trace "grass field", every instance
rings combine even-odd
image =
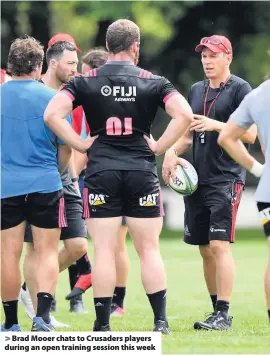
[[[260,230],[237,231],[237,242],[233,247],[233,252],[236,264],[236,281],[231,306],[231,314],[234,318],[233,323],[233,330],[226,332],[194,332],[193,327],[194,321],[203,319],[205,312],[211,311],[211,303],[205,287],[202,270],[202,263],[196,247],[186,245],[182,240],[182,232],[172,232],[164,230],[161,241],[161,250],[165,263],[168,279],[168,313],[171,329],[171,336],[163,336],[163,354],[207,354],[270,354],[270,328],[268,322],[263,291],[263,275],[267,259],[267,250],[264,235]],[[153,321],[147,298],[141,285],[139,264],[137,256],[129,239],[128,245],[131,264],[125,304],[127,313],[123,318],[113,318],[111,324],[113,331],[148,331],[152,329]],[[72,325],[71,331],[91,331],[94,318],[94,313],[92,297],[92,290],[88,290],[84,296],[84,302],[89,314],[69,314],[69,304],[64,298],[69,291],[68,272],[62,272],[57,290],[57,311],[54,315],[58,320]],[[20,307],[20,322],[24,330],[29,332],[31,323]],[[92,250],[90,241],[89,246],[91,256]]]

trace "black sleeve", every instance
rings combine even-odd
[[[172,96],[180,93],[178,92],[170,81],[164,77],[160,79],[162,80],[161,81],[159,87],[159,106],[165,109],[165,104],[168,99]]]
[[[191,87],[188,93],[188,94],[187,100],[190,106],[191,103],[191,97],[192,93],[192,89]]]
[[[62,87],[61,90],[62,91],[67,94],[67,95],[72,101],[73,105],[73,109],[81,105],[79,92],[78,85],[76,78],[72,78],[69,82]]]
[[[242,101],[247,94],[252,91],[252,89],[249,83],[245,82],[247,83],[242,84],[239,88],[237,92],[236,99],[236,108],[240,105]]]

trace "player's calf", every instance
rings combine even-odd
[[[5,229],[4,211],[3,205],[2,207],[2,214],[1,247],[1,296],[3,303],[3,307],[5,315],[5,322],[2,327],[2,331],[14,331],[19,330],[18,319],[18,302],[20,278],[20,260],[23,244],[23,239],[25,224],[21,223],[14,227]]]
[[[155,218],[134,218],[128,217],[127,220],[129,231],[140,259],[142,274],[142,281],[154,314],[155,331],[160,331],[164,334],[168,334],[169,331],[165,333],[165,328],[169,329],[166,314],[166,296],[167,292],[166,285],[166,277],[164,265],[159,250],[159,235],[162,227],[163,221],[161,217]],[[164,325],[164,327],[156,326],[159,323]]]
[[[46,324],[50,324],[50,316],[49,314],[56,288],[56,284],[58,279],[59,270],[58,259],[58,245],[60,233],[60,229],[56,228],[52,229],[45,229],[32,226],[33,237],[37,262],[36,269],[37,302],[37,318],[42,318]]]
[[[115,251],[117,244],[117,240],[121,223],[121,217],[113,217],[111,218],[95,218],[87,219],[87,229],[92,238],[94,246],[94,257],[92,279],[93,284],[94,302],[96,314],[96,322],[95,328],[98,328],[109,325],[112,297],[116,281],[115,255]]]

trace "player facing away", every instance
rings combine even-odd
[[[38,41],[31,37],[17,38],[11,45],[8,58],[8,69],[12,76],[12,80],[2,85],[1,90],[2,95],[1,118],[1,151],[2,155],[1,166],[1,266],[1,294],[5,315],[5,322],[2,327],[1,331],[19,331],[17,306],[21,280],[20,275],[20,261],[23,245],[26,221],[31,226],[35,248],[33,267],[31,271],[37,281],[36,287],[37,309],[36,315],[33,319],[32,331],[49,331],[53,330],[50,320],[49,312],[55,290],[59,272],[58,259],[58,245],[61,228],[66,225],[62,184],[59,173],[66,169],[71,153],[71,149],[56,137],[54,133],[44,124],[44,110],[56,92],[37,82],[40,78],[44,53],[43,48]]]
[[[140,259],[142,282],[154,313],[154,330],[166,334],[170,332],[166,314],[166,275],[159,249],[159,238],[163,221],[163,208],[160,193],[160,185],[156,168],[155,155],[163,154],[178,139],[183,135],[192,120],[192,112],[187,102],[166,78],[155,75],[136,66],[139,57],[140,31],[136,24],[128,20],[117,20],[108,27],[106,35],[106,43],[109,54],[108,62],[100,68],[92,70],[86,75],[72,79],[62,91],[48,105],[45,115],[45,122],[71,146],[75,149],[81,149],[81,139],[69,128],[64,119],[65,115],[77,106],[82,104],[91,132],[92,145],[88,152],[88,163],[86,171],[84,195],[84,210],[88,231],[92,238],[94,247],[93,282],[94,301],[96,316],[94,331],[109,331],[110,312],[113,293],[116,281],[115,258],[115,251],[121,226],[122,216],[126,216],[129,231]],[[157,142],[149,138],[151,126],[160,105],[172,118],[166,130]]]
[[[125,217],[122,220],[122,225],[120,229],[119,241],[116,250],[116,285],[114,290],[111,308],[111,316],[123,316],[125,313],[124,304],[124,300],[126,293],[126,288],[129,269],[129,259],[126,244],[127,227]],[[82,74],[85,74],[91,70],[98,68],[106,63],[108,59],[108,52],[101,48],[94,48],[85,54],[82,58]],[[86,123],[84,112],[80,106],[73,111],[73,127],[78,134],[89,134],[89,128],[87,122]],[[80,177],[79,184],[80,184],[81,194],[83,194],[85,171],[86,163],[87,159],[86,154],[82,154],[76,151],[74,151],[76,169],[77,173]],[[66,298],[68,299],[84,291],[75,284],[75,286],[71,293]]]
[[[199,186],[195,193],[184,198],[185,206],[185,223],[184,242],[193,245],[198,245],[203,261],[204,276],[213,305],[214,312],[203,321],[194,322],[194,328],[198,330],[202,329],[211,330],[224,330],[230,328],[232,324],[232,318],[228,314],[234,279],[234,262],[230,246],[235,240],[235,225],[237,212],[245,179],[246,171],[232,160],[221,148],[217,143],[218,134],[229,118],[230,114],[238,107],[245,95],[252,91],[248,82],[230,73],[233,52],[231,43],[226,37],[214,35],[202,39],[196,48],[195,52],[201,52],[201,60],[206,79],[191,86],[188,96],[188,100],[194,113],[194,119],[186,134],[166,154],[163,166],[163,173],[164,181],[168,184],[170,172],[174,171],[176,165],[182,163],[177,156],[192,146],[193,151],[192,162],[198,174]],[[257,130],[254,124],[241,138],[247,145],[255,142]]]
[[[257,88],[247,95],[237,110],[231,116],[227,124],[220,133],[218,142],[234,160],[257,177],[261,177],[259,183],[255,196],[260,217],[267,239],[269,255],[264,281],[265,281],[265,291],[267,306],[269,320],[270,322],[270,124],[269,120],[270,104],[270,80],[267,80]],[[246,148],[239,139],[254,123],[257,125],[259,135],[265,158],[265,165],[261,164],[249,154]]]

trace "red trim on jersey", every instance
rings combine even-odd
[[[151,77],[152,73],[148,71],[146,73],[146,78],[149,79]]]
[[[166,103],[172,96],[179,95],[179,92],[175,90],[173,91],[166,96],[163,100],[164,103]]]
[[[86,120],[85,114],[83,110],[82,106],[78,106],[80,107],[75,108],[72,113],[72,127],[78,135],[81,135],[82,131],[82,123],[84,119],[86,130],[87,136],[90,132],[89,126]]]
[[[97,69],[93,69],[88,72],[84,74],[84,76],[89,77],[96,77],[97,75]]]
[[[63,93],[70,98],[72,102],[76,99],[75,98],[68,90],[62,90],[61,92]]]
[[[92,70],[89,71],[84,74],[84,76],[89,77],[93,76],[92,75]]]
[[[234,187],[235,191],[235,198],[233,202],[232,211],[232,217],[231,236],[231,240],[229,241],[233,242],[235,241],[235,240],[236,220],[238,208],[240,203],[241,195],[243,189],[243,185],[242,184],[236,183]]]
[[[141,78],[145,78],[149,79],[151,77],[152,73],[143,69],[140,71],[139,77]]]

